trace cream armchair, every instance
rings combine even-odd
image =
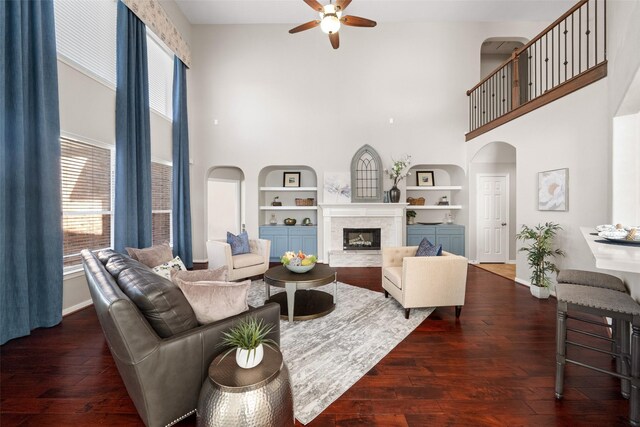
[[[223,266],[227,266],[229,274],[229,281],[233,281],[263,274],[269,268],[270,246],[272,241],[263,239],[249,239],[250,247],[250,253],[232,256],[231,247],[225,240],[211,240],[207,241],[208,262],[208,269],[214,269]]]
[[[415,257],[418,246],[401,247],[382,248],[382,284],[387,298],[390,293],[405,309],[405,316],[408,320],[411,308],[426,307],[456,306],[456,317],[460,316],[462,305],[464,305],[468,262],[466,258],[443,251],[442,256],[420,257]]]

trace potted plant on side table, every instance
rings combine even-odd
[[[236,351],[236,363],[242,368],[248,369],[256,366],[262,361],[264,354],[263,345],[270,348],[279,347],[276,342],[265,337],[273,330],[273,325],[268,325],[263,323],[262,319],[259,321],[253,317],[243,318],[235,327],[224,333],[220,346],[231,347],[220,360],[220,361],[235,349]]]
[[[549,278],[550,273],[560,271],[557,267],[551,260],[553,257],[566,255],[562,249],[552,249],[553,240],[559,230],[563,230],[560,225],[552,222],[548,222],[543,225],[539,224],[534,228],[523,225],[521,231],[516,235],[516,239],[529,243],[525,246],[521,247],[519,251],[527,253],[527,260],[532,272],[530,279],[531,283],[530,290],[532,295],[538,298],[545,299],[549,297],[549,286],[551,282]]]

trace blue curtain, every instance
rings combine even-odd
[[[123,253],[126,246],[140,248],[152,246],[151,171],[149,106],[146,31],[144,24],[119,0],[117,15],[117,78],[116,101],[116,144],[114,230],[114,249]]]
[[[193,267],[192,249],[190,198],[189,159],[189,147],[188,130],[187,107],[186,66],[178,57],[174,56],[173,99],[173,127],[172,131],[173,149],[172,204],[173,249],[175,255],[179,255],[187,268]]]
[[[0,27],[3,33],[0,42],[0,290],[0,345],[16,337],[28,335],[33,328],[54,326],[62,320],[63,255],[61,213],[60,140],[57,67],[53,1],[49,0],[37,1],[0,1]]]

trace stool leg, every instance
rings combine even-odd
[[[617,330],[616,343],[617,351],[616,368],[620,367],[616,372],[629,377],[630,369],[630,360],[629,356],[630,352],[630,338],[629,322],[622,320],[615,320],[617,323]],[[630,393],[630,380],[621,379],[621,391],[624,398],[629,399]]]
[[[632,327],[631,348],[631,389],[629,405],[630,407],[630,421],[631,425],[636,426],[640,425],[640,392],[639,388],[640,366],[640,325],[637,325],[637,320],[635,315],[634,318]]]
[[[558,302],[557,315],[557,342],[556,344],[557,348],[556,357],[556,370],[555,393],[556,399],[561,399],[563,395],[565,358],[566,354],[566,313],[567,307],[565,302]]]

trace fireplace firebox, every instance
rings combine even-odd
[[[343,250],[381,250],[381,228],[343,228]]]

